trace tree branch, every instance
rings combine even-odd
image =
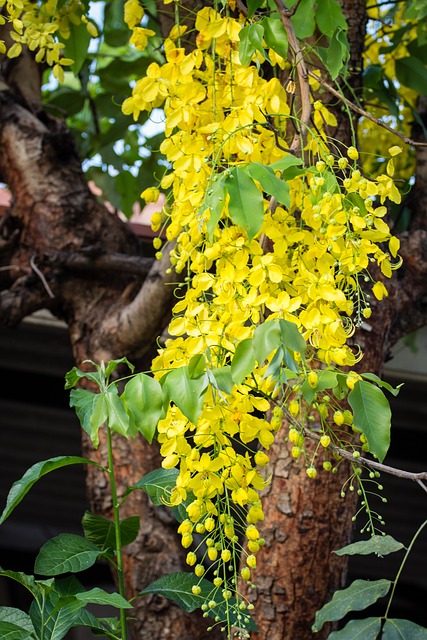
[[[335,89],[324,80],[309,70],[308,75],[318,81],[325,89],[344,103],[353,111],[371,121],[395,135],[401,139],[407,144],[416,147],[427,147],[427,142],[418,142],[406,136],[388,125],[368,112],[358,106],[352,102],[341,93]]]
[[[142,276],[146,276],[149,272],[154,262],[153,258],[134,256],[118,253],[112,253],[93,256],[84,255],[81,253],[72,253],[64,251],[56,251],[51,254],[47,254],[46,258],[50,265],[63,267],[73,271],[87,271],[91,272],[102,271],[124,273]]]
[[[293,51],[294,55],[296,69],[299,81],[299,88],[301,104],[300,131],[296,133],[290,147],[291,152],[296,152],[300,150],[303,139],[304,140],[311,117],[311,110],[310,89],[308,79],[308,75],[303,55],[291,21],[294,10],[287,8],[282,0],[275,0],[281,20],[287,34],[289,43]]]

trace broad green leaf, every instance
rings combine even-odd
[[[12,579],[20,584],[28,590],[36,599],[40,597],[40,595],[46,595],[53,587],[54,583],[54,579],[44,580],[36,580],[34,576],[25,574],[21,572],[17,572],[8,570],[3,570],[0,566],[0,576]]]
[[[98,546],[81,536],[73,534],[60,534],[44,544],[40,550],[35,562],[35,572],[42,575],[54,576],[69,572],[76,573],[91,567],[102,553],[102,551]]]
[[[82,519],[82,523],[86,539],[93,543],[98,547],[102,549],[115,549],[116,544],[114,522],[108,519],[86,511]],[[140,526],[140,521],[139,516],[131,516],[120,521],[120,530],[122,547],[134,542],[138,534]]]
[[[214,181],[208,189],[201,211],[209,207],[210,215],[207,224],[207,230],[209,239],[212,241],[214,231],[220,219],[226,200],[226,192],[224,180],[220,178]]]
[[[249,19],[253,16],[257,9],[261,7],[264,1],[265,0],[248,0],[247,5],[248,9],[248,13],[247,18]]]
[[[265,57],[265,52],[263,46],[263,35],[264,31],[263,26],[259,23],[255,24],[250,24],[243,28],[239,33],[239,55],[240,61],[243,66],[247,66],[251,60],[256,51],[259,51]]]
[[[285,171],[291,168],[302,165],[303,163],[302,159],[295,156],[289,153],[279,160],[267,166],[275,171]]]
[[[316,11],[314,7],[316,0],[301,0],[295,13],[291,18],[297,38],[302,39],[308,38],[312,36],[315,30],[315,17]],[[291,8],[297,1],[292,0],[292,2],[288,2],[288,6]]]
[[[65,378],[66,382],[64,388],[66,389],[70,389],[75,386],[80,379],[85,378],[92,381],[99,387],[101,386],[101,380],[100,375],[98,370],[94,372],[89,372],[83,371],[77,368],[78,367],[73,367],[70,371],[66,373]],[[87,360],[83,361],[92,365],[98,369],[97,365],[91,360]]]
[[[330,38],[329,48],[319,47],[318,52],[332,79],[335,80],[342,71],[345,64],[348,61],[350,53],[349,48],[349,44],[345,33],[340,27],[333,32]]]
[[[214,387],[228,394],[231,394],[234,384],[234,382],[231,373],[231,365],[227,365],[220,368],[213,369],[209,371],[212,375],[214,379],[215,383]]]
[[[67,634],[69,630],[75,626],[78,619],[80,609],[85,605],[73,598],[70,603],[60,602],[61,597],[60,594],[54,592],[48,596],[42,613],[35,602],[32,603],[29,612],[32,621],[38,638],[43,638],[43,640],[62,640]]]
[[[188,364],[188,370],[190,378],[196,378],[203,374],[206,370],[206,363],[204,355],[200,354],[193,356],[190,360]]]
[[[0,637],[4,640],[29,640],[28,629],[23,628],[18,625],[11,622],[1,621],[0,619]]]
[[[361,620],[352,620],[346,624],[344,628],[338,631],[334,631],[328,636],[328,640],[377,640],[379,634],[381,629],[381,619],[372,617]]]
[[[273,170],[267,166],[257,162],[253,162],[244,167],[244,171],[248,173],[251,177],[259,182],[264,192],[272,196],[280,203],[289,208],[290,204],[289,186],[286,182],[279,178],[277,178]]]
[[[100,393],[95,395],[92,406],[90,406],[90,397],[87,398],[87,405],[84,397],[82,397],[84,404],[84,408],[89,414],[89,431],[85,425],[87,422],[87,415],[85,415],[85,422],[81,424],[90,437],[93,446],[96,450],[99,445],[99,429],[106,421],[108,417],[108,408],[106,400],[106,393]],[[73,398],[83,390],[78,389],[72,391]]]
[[[228,602],[228,608],[222,596],[221,590],[216,589],[212,583],[205,579],[198,578],[193,573],[181,572],[177,572],[165,576],[156,581],[142,591],[138,596],[141,596],[152,593],[159,594],[174,601],[186,612],[191,612],[200,607],[208,600],[213,600],[217,602],[217,606],[213,609],[208,609],[208,613],[213,617],[218,617],[220,622],[227,622],[233,626],[239,625],[234,608],[231,608],[236,601],[232,597]],[[257,628],[252,618],[248,614],[243,614],[246,628],[257,632]],[[198,595],[194,595],[191,590],[194,585],[200,586],[202,592]]]
[[[345,555],[367,555],[373,553],[381,557],[405,548],[403,544],[399,542],[389,535],[382,536],[380,535],[373,535],[369,540],[359,541],[346,546],[334,552],[336,554],[340,556]]]
[[[302,356],[306,350],[307,345],[298,328],[296,324],[292,322],[282,319],[280,319],[279,323],[281,334],[282,342],[285,347],[291,350],[300,353]]]
[[[251,241],[261,228],[264,216],[264,207],[262,194],[253,181],[243,170],[238,167],[234,167],[225,179],[225,185],[229,195],[229,201],[228,205],[230,217],[234,224],[239,225],[247,232],[248,238]]]
[[[387,619],[384,626],[382,636],[382,640],[427,640],[427,628],[418,625],[408,620],[402,619]]]
[[[174,369],[167,374],[164,386],[169,397],[189,420],[195,425],[203,408],[204,399],[206,391],[205,375],[198,378],[190,378],[187,366]]]
[[[312,628],[313,632],[318,632],[326,622],[330,622],[340,620],[350,611],[360,611],[365,609],[379,599],[387,594],[392,583],[388,580],[384,579],[374,581],[360,580],[355,580],[348,588],[341,590],[335,592],[331,601],[324,605],[320,610],[316,612],[315,622]]]
[[[129,609],[133,606],[118,593],[109,593],[100,588],[96,587],[86,591],[77,593],[75,596],[78,601],[85,604],[110,605],[122,609]]]
[[[263,376],[265,378],[272,376],[273,378],[277,378],[283,365],[283,361],[285,357],[285,351],[281,345],[276,351],[267,368]]]
[[[70,65],[70,69],[77,75],[81,68],[88,54],[88,50],[91,37],[87,30],[86,24],[82,22],[76,25],[69,21],[68,26],[70,33],[70,37],[64,41],[64,56],[73,60],[74,64]]]
[[[126,437],[130,436],[129,435],[130,419],[126,412],[123,404],[120,398],[113,392],[109,391],[105,393],[105,397],[108,413],[108,423],[110,428],[115,432]]]
[[[24,638],[29,638],[34,632],[34,628],[30,616],[25,612],[15,608],[11,607],[4,606],[0,606],[0,623],[11,623],[18,626],[21,629],[25,630],[28,634]],[[4,638],[2,634],[0,637]],[[1,632],[1,625],[0,630]]]
[[[107,637],[116,640],[120,635],[120,621],[116,618],[98,618],[85,609],[80,609],[74,623],[74,627],[87,627],[94,631],[94,635],[98,636]]]
[[[149,496],[155,506],[163,505],[168,501],[172,490],[175,486],[177,477],[180,473],[176,468],[168,469],[161,468],[144,475],[133,487],[129,487],[133,490],[138,489],[144,490]]]
[[[353,425],[362,432],[366,437],[370,452],[382,462],[388,450],[390,443],[391,412],[389,404],[383,392],[377,387],[370,383],[363,380],[358,380],[353,389],[348,396],[348,401],[353,411]]]
[[[8,495],[5,508],[0,518],[0,525],[5,521],[16,507],[22,500],[31,488],[40,478],[54,470],[74,464],[92,464],[100,468],[104,468],[89,459],[77,456],[59,456],[43,461],[37,463],[28,469],[22,477],[13,484]]]
[[[278,322],[274,320],[266,321],[257,327],[255,330],[253,338],[253,347],[256,358],[259,364],[262,364],[271,353],[280,347],[282,338],[280,326]]]
[[[427,95],[427,66],[419,59],[412,56],[400,58],[395,61],[395,67],[397,79],[400,83],[422,95]]]
[[[241,384],[246,377],[248,375],[252,372],[255,366],[256,362],[253,346],[253,338],[249,338],[241,341],[237,346],[231,362],[231,377],[236,384]]]
[[[112,373],[116,370],[119,365],[124,364],[129,368],[133,374],[135,368],[133,364],[129,362],[129,360],[125,357],[120,358],[112,360],[108,362],[105,368],[105,377],[108,382]]]
[[[372,381],[376,383],[380,387],[384,388],[392,394],[392,395],[397,396],[400,390],[404,383],[400,384],[396,387],[393,386],[387,382],[382,380],[376,375],[372,373],[362,373],[361,375],[364,379]]]
[[[170,497],[172,490],[175,486],[177,476],[179,472],[176,468],[168,469],[160,468],[143,476],[134,486],[128,488],[128,492],[138,489],[144,490],[148,494],[154,505],[167,505],[170,501]],[[195,498],[191,491],[187,493],[187,499],[177,506],[171,509],[177,521],[181,522],[188,517],[186,508]]]
[[[70,406],[75,408],[76,413],[83,429],[87,432],[91,439],[92,443],[97,442],[97,432],[98,428],[92,425],[92,420],[95,410],[100,408],[99,403],[100,394],[94,393],[90,391],[82,389],[73,389],[70,393]]]
[[[286,31],[280,19],[270,16],[262,19],[260,22],[264,29],[264,37],[267,47],[271,48],[279,55],[286,60],[288,49],[288,39]]]
[[[126,410],[129,414],[134,422],[138,431],[145,437],[147,441],[151,444],[157,427],[158,421],[164,416],[163,407],[163,398],[162,389],[160,383],[152,377],[142,373],[138,373],[126,385],[121,398]]]
[[[335,30],[339,27],[345,30],[347,29],[347,23],[342,11],[342,8],[337,0],[323,0],[317,4],[317,9],[315,12],[315,19],[320,32],[330,37]]]
[[[77,90],[65,86],[61,86],[56,90],[48,94],[45,101],[48,105],[53,105],[59,109],[68,117],[72,116],[80,112],[84,106],[87,98],[82,92],[80,88]]]

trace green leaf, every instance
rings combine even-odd
[[[241,341],[237,346],[231,362],[231,377],[236,384],[241,384],[246,377],[248,375],[252,372],[255,366],[256,362],[253,346],[253,338],[249,338]]]
[[[264,29],[264,37],[267,47],[271,48],[279,55],[286,60],[288,51],[288,39],[286,31],[280,19],[270,16],[262,19],[260,22]]]
[[[84,605],[73,598],[69,602],[65,602],[71,598],[67,597],[84,588],[76,580],[77,586],[73,581],[67,580],[57,582],[56,588],[49,593],[41,611],[37,602],[33,602],[30,608],[29,613],[37,634],[37,638],[43,638],[43,640],[62,640],[71,628],[75,626],[79,615],[79,611]],[[63,586],[59,583],[63,582]]]
[[[25,630],[27,634],[25,638],[29,638],[29,635],[34,634],[34,628],[30,616],[25,612],[15,608],[11,607],[4,606],[0,606],[0,623],[11,623],[15,625],[21,629]],[[4,638],[2,634],[0,637]],[[1,625],[0,630],[1,632]]]
[[[18,625],[11,622],[1,621],[0,619],[0,637],[4,640],[29,640],[28,631],[24,628],[23,628]]]
[[[292,322],[283,319],[279,319],[279,323],[281,334],[282,342],[283,346],[284,346],[292,351],[297,352],[302,355],[306,352],[307,345],[298,328],[296,324]]]
[[[117,640],[120,636],[120,621],[116,618],[98,618],[85,609],[80,609],[74,623],[74,627],[88,627],[93,631],[94,635],[111,638],[113,640]]]
[[[381,618],[374,618],[372,617],[361,620],[352,620],[346,624],[344,628],[338,631],[333,632],[328,636],[328,640],[377,640],[379,634],[381,629]]]
[[[80,112],[83,108],[87,99],[80,89],[78,90],[65,86],[61,86],[56,90],[46,95],[45,104],[53,105],[63,112],[66,117],[72,116]]]
[[[133,607],[127,600],[117,593],[109,593],[100,588],[96,587],[86,591],[75,594],[75,597],[78,601],[84,604],[92,604],[113,606],[122,609],[129,609]]]
[[[115,371],[119,365],[124,364],[129,368],[133,374],[135,368],[133,364],[129,362],[129,361],[126,357],[122,357],[122,358],[109,361],[105,369],[105,378],[108,383],[111,374]]]
[[[347,29],[347,23],[338,0],[323,0],[317,4],[317,8],[315,15],[316,22],[320,32],[330,37],[332,34],[338,27],[345,30]]]
[[[92,566],[103,552],[98,546],[81,536],[73,534],[60,534],[44,544],[40,550],[35,562],[35,572],[42,575],[54,576],[69,572],[74,573],[82,571]]]
[[[97,417],[100,408],[99,403],[100,394],[94,393],[90,391],[82,389],[73,389],[70,393],[70,406],[75,408],[76,413],[83,429],[87,432],[96,448],[97,444],[97,433],[98,429],[92,425],[92,418],[96,409],[98,410],[96,414]]]
[[[85,538],[101,549],[115,549],[116,544],[115,533],[115,529],[113,521],[95,514],[86,511],[83,517],[82,522]],[[139,516],[131,516],[120,521],[120,530],[122,547],[134,542],[138,534],[140,526],[140,521]]]
[[[176,468],[168,469],[159,468],[145,475],[132,487],[129,487],[133,490],[138,489],[144,490],[149,496],[155,506],[164,505],[169,499],[172,490],[175,486],[177,477],[180,473]]]
[[[41,594],[46,595],[53,587],[54,581],[53,579],[45,580],[37,580],[31,575],[27,575],[21,572],[17,572],[8,570],[4,570],[0,567],[0,576],[12,579],[20,584],[28,590],[32,594],[34,598],[38,598]]]
[[[0,525],[4,522],[32,487],[40,478],[54,470],[74,464],[92,464],[102,469],[103,467],[94,462],[89,459],[77,456],[59,456],[43,461],[37,463],[28,469],[22,477],[13,484],[7,498],[6,506],[0,518]]]
[[[86,24],[82,22],[76,25],[69,21],[68,23],[68,27],[70,31],[70,36],[64,43],[64,57],[73,59],[74,64],[70,65],[70,69],[77,75],[88,55],[88,50],[91,39],[91,37],[87,29]]]
[[[202,375],[206,370],[206,363],[205,358],[203,354],[194,355],[190,360],[188,364],[188,369],[190,378],[196,378]]]
[[[181,572],[176,572],[165,576],[156,581],[141,592],[139,596],[153,593],[161,595],[174,601],[186,612],[191,612],[200,607],[208,600],[213,600],[217,602],[217,606],[212,609],[208,609],[208,614],[213,617],[218,617],[220,622],[226,622],[232,626],[240,626],[233,605],[237,602],[232,597],[228,602],[228,608],[222,597],[221,590],[216,589],[212,583],[205,579],[198,578],[193,573]],[[257,631],[257,628],[252,618],[248,614],[243,614],[245,618],[245,627],[249,630]],[[191,590],[194,585],[200,586],[202,592],[198,595],[194,595]]]
[[[189,420],[195,425],[202,411],[206,389],[205,375],[198,378],[190,378],[188,368],[189,367],[185,366],[174,369],[167,374],[164,386],[169,397]]]
[[[142,373],[138,373],[126,385],[123,393],[121,397],[126,410],[134,422],[138,431],[145,437],[147,441],[151,444],[157,427],[158,421],[164,416],[163,407],[163,398],[162,389],[160,383],[152,377]]]
[[[374,581],[360,580],[355,580],[348,588],[341,590],[335,592],[331,601],[324,605],[320,610],[316,612],[315,622],[312,628],[313,632],[318,632],[326,622],[341,620],[349,611],[361,611],[377,601],[381,597],[387,594],[392,583],[388,580],[384,579]]]
[[[215,385],[211,379],[211,383],[215,388],[228,394],[231,394],[234,384],[234,382],[231,373],[231,365],[227,365],[220,368],[213,369],[208,372],[213,376]]]
[[[86,378],[92,381],[99,387],[101,387],[101,378],[99,372],[99,366],[90,360],[85,360],[84,362],[88,363],[97,368],[97,372],[89,372],[83,371],[75,367],[66,373],[65,378],[65,389],[70,389],[76,385],[79,380]]]
[[[257,9],[261,7],[264,1],[265,0],[248,0],[247,5],[248,9],[248,13],[247,18],[249,19],[253,16]]]
[[[284,172],[289,169],[302,165],[303,162],[302,159],[292,155],[293,154],[288,154],[279,160],[267,166],[275,171],[280,171]]]
[[[83,428],[88,434],[92,442],[93,447],[97,449],[99,445],[99,429],[106,421],[108,417],[108,410],[105,393],[98,393],[93,401],[92,408],[90,405],[90,398],[82,395],[81,400],[82,411],[86,411],[88,412],[85,416],[85,420],[82,424]],[[76,395],[85,390],[79,389],[71,392],[74,401]],[[88,421],[89,427],[87,430],[86,425]]]
[[[291,19],[297,39],[303,39],[311,37],[314,33],[315,29],[315,17],[316,11],[314,7],[316,0],[301,0],[295,13]],[[293,0],[287,4],[291,8],[297,2]]]
[[[397,79],[400,83],[422,95],[427,95],[427,67],[420,59],[410,56],[406,57],[395,60],[395,67]]]
[[[229,195],[229,203],[228,205],[230,217],[234,224],[239,225],[247,232],[248,238],[251,241],[261,228],[264,217],[264,210],[263,197],[261,192],[256,186],[253,180],[243,170],[238,167],[234,167],[227,176],[225,180],[225,185]]]
[[[255,329],[253,339],[253,347],[256,359],[261,365],[270,354],[281,346],[282,335],[280,325],[276,320],[267,321],[267,320]]]
[[[130,419],[120,398],[112,391],[105,392],[105,399],[108,412],[108,423],[112,431],[129,438]]]
[[[404,383],[400,384],[396,387],[394,387],[389,383],[382,380],[376,375],[372,373],[362,373],[361,375],[363,379],[369,380],[376,383],[380,387],[384,388],[389,391],[392,395],[397,396],[400,390]]]
[[[264,192],[272,196],[280,203],[284,205],[289,209],[290,205],[289,184],[276,176],[273,170],[267,166],[257,162],[253,162],[244,167],[244,171],[248,173],[252,178],[260,183]]]
[[[367,555],[373,553],[381,557],[405,548],[403,544],[399,542],[389,535],[382,536],[380,535],[373,535],[369,540],[359,541],[346,546],[334,552],[335,554],[340,556],[345,555]]]
[[[247,66],[251,60],[256,51],[259,51],[265,58],[265,52],[263,46],[263,37],[264,31],[263,26],[259,23],[254,24],[250,24],[243,28],[239,33],[239,55],[240,61],[243,66]]]
[[[172,490],[175,486],[177,476],[179,472],[176,468],[170,469],[165,469],[161,468],[147,474],[142,478],[133,486],[128,488],[128,492],[138,489],[142,489],[148,494],[154,505],[164,505],[169,503]],[[195,498],[192,492],[188,492],[186,500],[171,509],[177,521],[181,522],[187,518],[187,513],[186,508]]]
[[[202,212],[208,207],[210,211],[210,216],[207,225],[207,230],[210,241],[212,241],[214,232],[223,211],[226,199],[226,191],[224,181],[224,179],[220,178],[213,182],[209,188],[208,188],[205,200],[200,210]]]
[[[330,41],[329,48],[319,47],[318,52],[322,60],[332,79],[335,80],[345,67],[345,64],[348,60],[350,55],[349,44],[345,33],[340,27],[333,32]]]
[[[382,640],[427,640],[427,628],[418,625],[408,620],[402,619],[387,619],[384,626],[382,636]]]
[[[383,392],[377,387],[370,383],[363,380],[358,380],[353,389],[348,396],[348,401],[353,411],[353,425],[362,432],[366,437],[370,452],[382,462],[388,450],[390,443],[391,412],[389,404]]]

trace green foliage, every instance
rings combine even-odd
[[[221,590],[217,588],[210,582],[203,578],[197,578],[193,573],[177,572],[165,576],[159,579],[143,590],[139,595],[145,595],[153,593],[161,595],[170,599],[177,603],[184,611],[191,612],[198,608],[201,608],[206,601],[214,602],[214,606],[207,608],[206,612],[213,617],[219,622],[229,624],[234,627],[240,627],[241,624],[237,618],[237,613],[235,607],[236,602],[232,599],[225,602],[221,594]],[[257,631],[256,625],[252,619],[247,613],[243,613],[245,628],[250,630]],[[196,585],[200,587],[200,593],[196,595],[192,591],[192,587]]]
[[[391,535],[374,535],[369,539],[356,542],[346,546],[334,552],[335,553],[340,556],[345,555],[363,555],[374,554],[381,557],[400,550],[404,548],[403,544],[397,541]]]
[[[358,380],[348,397],[348,401],[353,411],[354,416],[353,421],[354,426],[364,434],[368,443],[370,452],[382,462],[388,450],[390,443],[391,411],[387,400],[383,392],[377,387],[363,380]]]

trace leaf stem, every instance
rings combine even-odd
[[[386,620],[389,612],[394,595],[395,589],[407,559],[411,551],[416,540],[424,528],[427,524],[427,520],[425,520],[418,529],[411,541],[408,547],[404,557],[396,575],[391,592],[384,617]]]
[[[114,469],[114,462],[112,442],[112,432],[107,422],[107,438],[109,477],[113,508],[115,535],[116,547],[115,551],[117,564],[117,577],[119,594],[126,599],[124,579],[123,562],[120,525],[120,506],[118,500],[117,492]],[[120,609],[120,619],[122,635],[122,640],[127,640],[127,626],[125,609]]]

